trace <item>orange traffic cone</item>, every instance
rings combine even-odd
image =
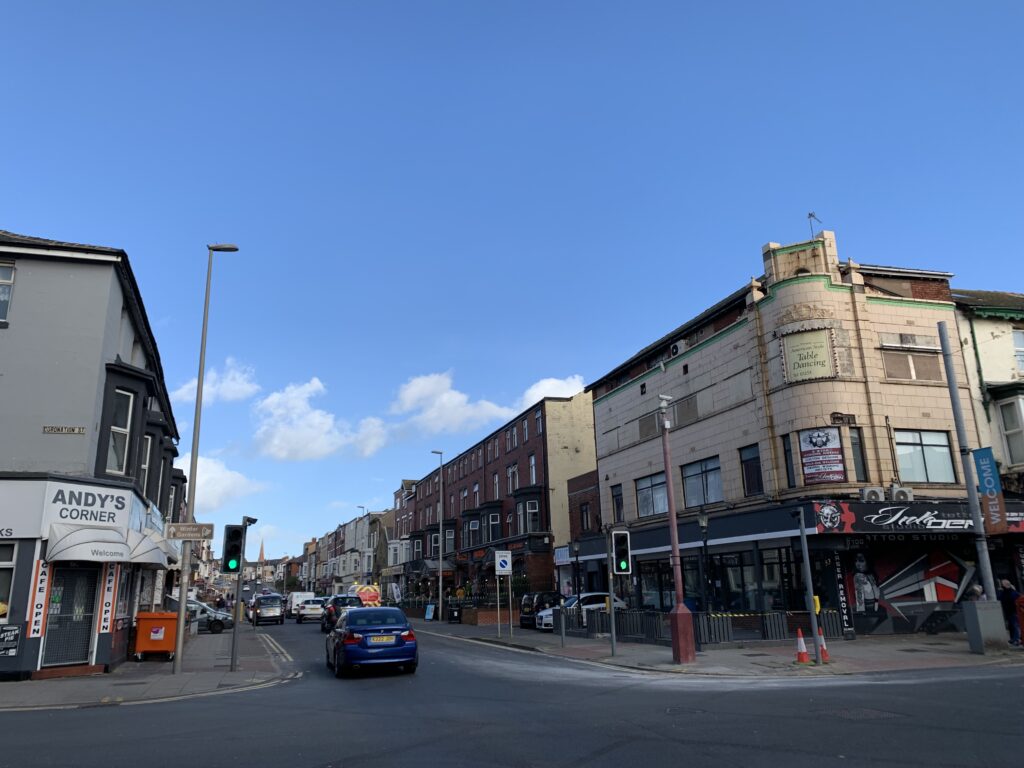
[[[799,663],[806,664],[810,663],[809,655],[808,653],[806,644],[801,629],[797,628],[797,647],[796,662]]]
[[[819,625],[818,632],[821,647],[821,651],[822,663],[830,663],[830,658],[829,654],[824,637],[822,628]]]

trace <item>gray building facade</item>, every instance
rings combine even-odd
[[[167,568],[177,560],[177,550],[162,538],[164,523],[173,519],[184,498],[185,476],[172,470],[178,437],[157,347],[128,258],[124,250],[47,240],[0,231],[0,446],[0,679],[109,669],[127,657],[136,612],[160,603]]]

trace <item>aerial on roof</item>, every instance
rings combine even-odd
[[[0,230],[0,245],[22,246],[44,248],[54,248],[74,250],[87,252],[123,255],[124,251],[121,249],[94,245],[74,243],[22,235],[4,230]]]
[[[1024,294],[1008,292],[951,288],[952,297],[956,303],[974,308],[1001,308],[1017,310],[1024,310]]]

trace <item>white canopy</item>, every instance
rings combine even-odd
[[[113,562],[131,560],[131,551],[125,530],[118,528],[83,526],[51,523],[49,533],[46,558],[47,562],[62,561],[76,561]]]

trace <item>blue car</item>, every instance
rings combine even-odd
[[[326,664],[338,678],[344,677],[351,671],[365,667],[384,665],[402,666],[407,673],[415,673],[418,663],[418,653],[415,635],[407,618],[400,609],[392,607],[353,607],[344,612],[326,639]]]

